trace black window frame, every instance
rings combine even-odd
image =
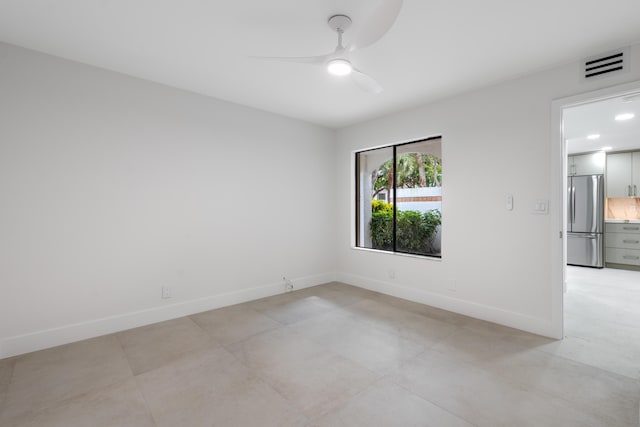
[[[427,141],[438,140],[442,143],[442,135],[438,135],[416,140],[383,146],[355,151],[355,208],[355,248],[364,249],[377,251],[394,254],[409,255],[427,258],[442,259],[442,253],[436,254],[428,254],[398,250],[397,245],[397,154],[398,147],[414,144]],[[360,158],[360,154],[385,149],[392,148],[393,176],[393,185],[389,198],[393,195],[393,225],[392,229],[393,235],[393,250],[375,248],[371,248],[364,246],[359,246],[360,214]]]

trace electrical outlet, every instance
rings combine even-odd
[[[393,269],[389,269],[388,272],[388,278],[391,279],[395,279],[396,275],[395,270]]]
[[[163,299],[167,299],[172,297],[171,289],[167,286],[163,286],[162,289],[161,298]]]
[[[448,282],[447,280],[446,289],[448,292],[455,293],[457,292],[457,284],[455,279],[449,279]]]
[[[283,280],[285,284],[285,291],[288,292],[293,291],[294,289],[294,285],[293,281],[289,279],[285,276],[283,276]]]

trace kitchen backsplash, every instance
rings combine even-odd
[[[607,198],[605,219],[618,219],[622,220],[625,219],[629,220],[634,219],[640,219],[640,198]]]

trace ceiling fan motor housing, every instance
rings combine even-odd
[[[332,30],[340,32],[344,32],[351,26],[352,20],[348,16],[344,15],[332,15],[328,20],[328,24]]]

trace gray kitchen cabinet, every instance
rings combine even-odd
[[[606,223],[605,228],[605,258],[607,263],[623,264],[630,265],[640,266],[640,223]]]
[[[568,175],[572,176],[579,175],[605,174],[605,154],[602,152],[595,152],[597,153],[581,154],[568,156]]]
[[[633,197],[640,197],[640,152],[632,152],[632,179],[631,183],[633,192]]]
[[[607,197],[613,198],[632,197],[636,197],[640,196],[640,152],[627,152],[623,153],[614,153],[606,156],[606,177]]]

